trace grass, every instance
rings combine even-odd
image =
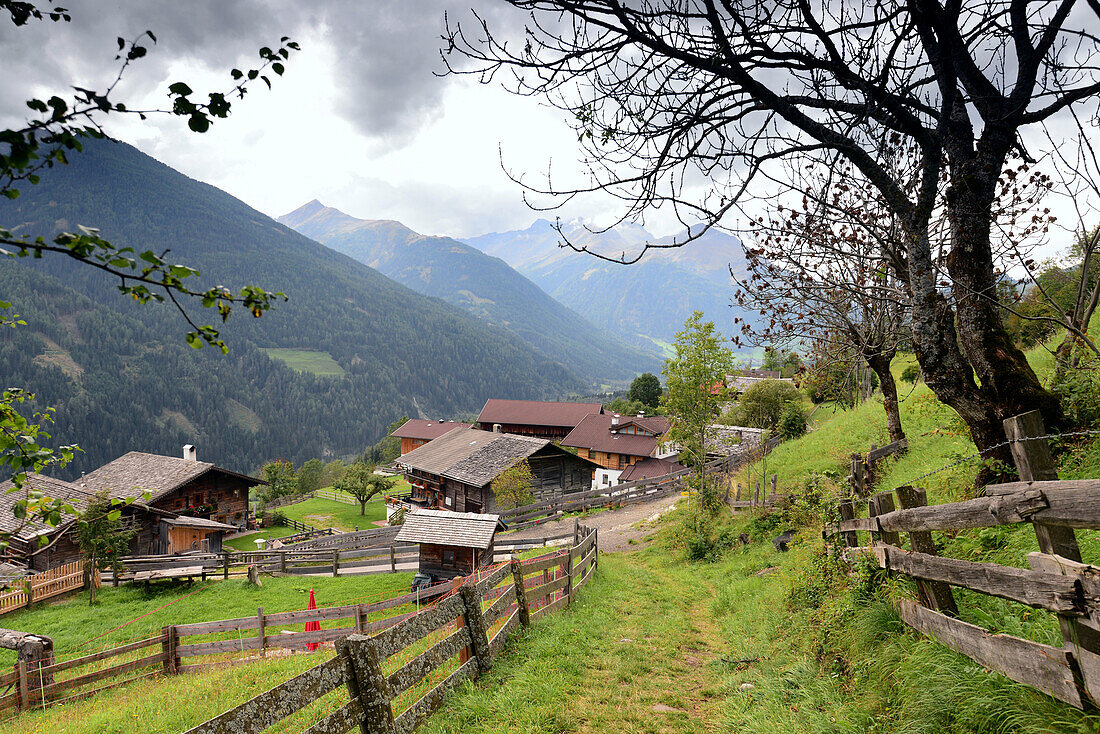
[[[262,348],[267,355],[284,363],[291,368],[299,372],[308,372],[316,375],[342,377],[345,373],[344,369],[336,362],[328,352],[285,348]]]
[[[296,533],[299,531],[289,527],[278,526],[257,531],[242,537],[230,539],[223,541],[223,545],[229,548],[240,551],[253,551],[259,549],[255,542],[257,539],[272,539],[285,537]]]
[[[288,518],[319,528],[334,527],[344,531],[352,531],[357,527],[362,530],[374,527],[372,522],[386,520],[385,504],[380,497],[366,504],[366,515],[360,515],[360,505],[357,503],[353,505],[326,499],[314,498],[278,509]]]

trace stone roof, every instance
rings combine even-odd
[[[0,484],[0,532],[11,534],[15,532],[15,537],[23,541],[32,540],[39,535],[52,533],[59,527],[65,527],[76,518],[63,514],[61,523],[57,528],[32,519],[24,525],[22,520],[15,517],[14,511],[15,503],[19,500],[25,498],[24,492],[7,492],[15,485],[9,480]],[[24,485],[48,498],[62,500],[71,504],[78,512],[82,512],[93,492],[74,483],[67,482],[40,474],[29,474],[26,479]]]
[[[457,423],[453,421],[435,421],[420,419],[410,419],[391,434],[393,437],[402,438],[433,440],[449,432],[455,428],[471,428],[474,424],[468,423]]]
[[[255,485],[266,484],[263,480],[221,468],[211,463],[175,457],[132,451],[87,474],[82,481],[89,492],[105,490],[112,498],[139,497],[146,491],[150,492],[149,502],[155,501],[187,483],[210,471],[214,471],[245,480]]]
[[[483,425],[495,423],[563,427],[573,428],[578,425],[585,416],[595,413],[601,413],[603,408],[601,403],[586,403],[488,399],[477,419]]]
[[[669,422],[665,416],[635,417],[619,417],[619,425],[612,425],[614,416],[606,414],[592,414],[584,418],[562,441],[562,445],[579,448],[586,448],[596,451],[646,457],[653,454],[663,434],[668,430]],[[624,433],[623,430],[629,426],[636,426],[657,435],[652,436]]]
[[[456,428],[446,434],[401,456],[397,461],[399,465],[480,487],[488,484],[502,472],[524,459],[551,445],[548,440],[510,434]]]
[[[461,513],[443,510],[418,509],[406,514],[402,527],[394,540],[401,542],[424,543],[480,549],[484,550],[490,548],[496,529],[504,527],[498,514]]]

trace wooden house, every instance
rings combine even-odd
[[[419,543],[419,573],[431,575],[438,580],[472,575],[477,569],[492,565],[494,553],[493,545],[496,531],[504,527],[498,515],[418,509],[408,514],[395,540],[399,542]]]
[[[589,414],[604,412],[601,403],[584,403],[488,399],[478,417],[477,425],[481,430],[493,431],[557,441],[561,440]]]
[[[665,458],[659,456],[662,438],[669,428],[669,420],[663,416],[638,416],[634,417],[604,414],[592,414],[584,418],[581,423],[562,440],[562,446],[575,448],[580,456],[590,459],[602,467],[597,473],[597,485],[611,486],[621,482],[620,474],[634,464],[650,458]]]
[[[404,455],[397,460],[413,490],[408,500],[423,507],[462,512],[492,512],[497,506],[490,486],[492,481],[503,472],[521,461],[527,460],[534,478],[533,494],[538,501],[589,489],[597,464],[585,458],[576,456],[547,440],[503,433],[456,429]]]
[[[410,419],[391,434],[394,438],[400,438],[400,453],[403,455],[447,433],[456,428],[470,428],[474,425],[470,423],[457,423],[453,421],[435,421],[420,419]]]

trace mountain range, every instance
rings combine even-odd
[[[609,331],[597,327],[535,285],[501,259],[451,238],[421,235],[396,221],[358,219],[314,200],[279,218],[278,222],[380,271],[385,275],[422,294],[438,297],[495,326],[511,332],[549,359],[566,366],[584,380],[597,385],[611,381],[625,382],[644,371],[659,372],[658,352],[651,344],[647,347],[632,346]]]
[[[303,459],[353,455],[382,436],[388,423],[404,415],[440,418],[476,412],[488,397],[560,398],[585,389],[587,382],[501,325],[488,323],[450,304],[408,289],[360,262],[313,241],[213,187],[186,177],[126,144],[94,140],[66,166],[50,169],[37,186],[26,185],[18,199],[0,201],[0,223],[15,233],[46,237],[84,225],[98,227],[104,239],[137,249],[171,250],[170,259],[199,269],[203,287],[255,284],[290,296],[258,320],[238,311],[222,328],[231,354],[186,346],[183,319],[166,305],[137,305],[115,293],[116,280],[63,256],[0,260],[0,294],[28,323],[0,336],[0,367],[4,386],[18,386],[38,394],[37,407],[55,406],[54,442],[80,444],[84,451],[61,476],[68,479],[133,449],[175,455],[185,442],[197,445],[202,459],[247,472],[269,458]],[[332,377],[293,370],[283,362],[325,364]],[[217,315],[195,307],[193,314],[205,324]]]
[[[638,225],[626,224],[598,233],[580,222],[567,223],[560,234],[552,223],[542,218],[526,229],[481,235],[463,240],[486,254],[500,257],[552,296],[598,325],[637,344],[668,344],[693,310],[701,310],[726,336],[734,333],[734,316],[747,316],[730,308],[732,291],[730,269],[740,275],[744,269],[744,255],[738,239],[713,228],[685,246],[650,249],[638,263],[628,265],[602,260],[560,245],[564,235],[572,245],[588,247],[611,258],[630,258],[646,244],[667,245],[685,240],[686,232],[676,236],[656,237]]]

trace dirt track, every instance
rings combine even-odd
[[[581,520],[581,524],[599,529],[599,550],[606,552],[636,550],[645,546],[644,536],[650,533],[652,529],[635,527],[639,523],[656,518],[673,508],[680,495],[666,497],[613,510],[606,510],[595,513]],[[567,518],[562,520],[548,522],[500,537],[517,538],[541,537],[572,527],[577,518]]]

